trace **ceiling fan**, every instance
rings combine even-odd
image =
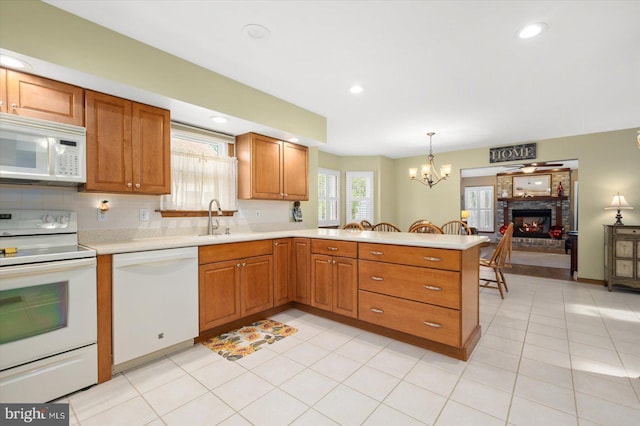
[[[562,167],[564,163],[542,162],[535,162],[533,163],[526,163],[518,165],[514,165],[510,170],[515,170],[517,169],[524,173],[531,173],[535,172],[538,168],[545,167],[545,168],[550,167]]]

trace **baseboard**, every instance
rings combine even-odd
[[[577,278],[577,282],[585,283],[589,284],[598,285],[605,285],[605,281],[603,280],[590,279],[586,278],[582,278],[578,276]]]

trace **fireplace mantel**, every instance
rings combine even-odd
[[[526,201],[554,201],[558,200],[559,201],[568,200],[568,196],[535,196],[531,197],[521,197],[509,198],[497,197],[497,201],[505,202]]]

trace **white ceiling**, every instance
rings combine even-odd
[[[424,154],[428,149],[427,131],[437,132],[433,139],[434,153],[477,147],[506,145],[549,138],[621,129],[640,126],[640,24],[640,1],[254,1],[46,0],[50,4],[327,117],[328,141],[320,150],[342,155],[384,155],[394,158]],[[532,22],[546,22],[549,29],[537,38],[522,41],[515,36],[521,27]],[[267,41],[253,41],[241,31],[246,24],[262,24],[272,33]],[[364,92],[356,96],[348,92],[351,84],[362,84]]]

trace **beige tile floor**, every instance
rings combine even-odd
[[[200,345],[117,375],[112,380],[59,401],[70,402],[71,424],[92,425],[361,425],[640,425],[640,294],[619,291],[610,293],[601,286],[508,274],[510,292],[503,302],[495,290],[483,289],[480,299],[483,336],[468,363],[292,309],[271,317],[299,328],[299,332],[236,362],[228,361]]]

